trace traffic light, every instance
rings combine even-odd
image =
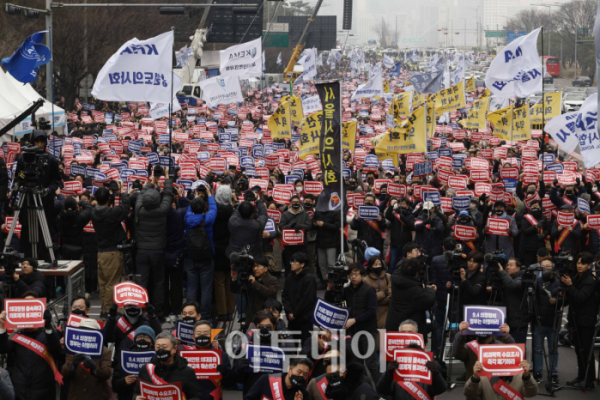
[[[351,30],[352,28],[352,0],[344,0],[343,15],[343,25],[342,29],[345,30]]]
[[[23,13],[24,16],[28,18],[35,19],[39,18],[40,13],[37,11],[33,10],[25,9]]]

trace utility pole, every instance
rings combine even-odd
[[[52,44],[51,37],[53,33],[52,28],[52,23],[51,4],[52,0],[46,0],[46,9],[48,12],[45,17],[46,23],[46,28],[49,32],[46,36],[46,44],[50,51],[51,56],[52,58]],[[46,96],[47,100],[53,104],[54,102],[52,86],[53,80],[53,74],[52,61],[46,64]]]
[[[578,29],[576,26],[575,35],[575,47],[574,51],[575,65],[575,74],[574,79],[578,78],[577,77],[577,43]]]

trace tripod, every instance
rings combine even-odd
[[[558,348],[559,336],[560,329],[562,325],[562,321],[564,313],[564,306],[565,298],[564,287],[561,286],[557,294],[558,297],[560,297],[560,306],[558,301],[556,302],[555,309],[555,313],[552,327],[554,334],[552,346],[552,357],[549,363],[550,365],[554,365],[554,358],[558,356]],[[567,386],[561,386],[555,387],[550,380],[545,386],[548,393],[538,393],[541,395],[555,397],[554,393],[559,390]],[[543,341],[542,344],[543,347]]]
[[[451,344],[449,353],[450,357],[454,357],[454,338],[452,333],[457,334],[453,327],[460,322],[458,321],[453,321],[454,317],[458,318],[459,314],[452,311],[458,310],[460,305],[459,298],[459,293],[460,293],[458,285],[455,280],[452,284],[452,293],[449,292],[447,298],[447,303],[445,315],[443,322],[443,329],[441,337],[441,342],[438,356],[440,361],[442,361],[444,356],[444,346],[446,337],[448,336]],[[451,382],[452,368],[452,364],[450,361],[447,376],[447,391],[453,389],[456,384]]]
[[[584,379],[583,384],[583,391],[585,394],[585,389],[590,368],[593,362],[594,346],[595,342],[598,332],[600,324],[600,314],[598,314],[596,320],[594,328],[594,333],[592,337],[592,342],[590,350],[586,364],[586,370]]]
[[[26,200],[29,231],[29,238],[32,251],[32,257],[37,260],[38,258],[38,248],[39,238],[38,223],[41,228],[45,246],[49,251],[52,267],[57,268],[57,263],[54,254],[52,241],[43,207],[42,196],[42,190],[38,188],[20,187],[18,194],[18,200],[15,209],[14,217],[7,238],[4,249],[5,252],[11,241],[17,224],[18,218],[24,203]]]

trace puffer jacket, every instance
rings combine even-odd
[[[156,357],[152,358],[150,362],[155,366],[155,375],[168,383],[181,382],[182,392],[188,400],[202,400],[200,387],[194,371],[188,364],[187,360],[179,355],[174,355],[175,359],[172,365],[164,365],[160,363]],[[152,382],[146,364],[141,369],[139,373],[139,380],[146,382]],[[135,385],[134,394],[134,399],[140,395],[139,385]]]
[[[422,334],[426,335],[426,311],[432,308],[436,300],[435,292],[431,287],[424,288],[420,282],[415,278],[405,276],[401,274],[401,269],[396,269],[391,278],[393,294],[389,308],[385,328],[388,331],[398,331],[401,322],[407,319],[414,320],[418,325],[418,331]]]
[[[135,206],[135,210],[136,240],[138,249],[155,250],[164,250],[167,245],[167,215],[171,206],[173,198],[173,191],[172,180],[166,179],[164,185],[164,189],[162,199],[159,191],[155,189],[154,185],[150,183],[146,185],[137,199]]]
[[[392,295],[391,275],[387,273],[387,265],[384,265],[383,269],[378,277],[374,272],[370,272],[364,277],[363,282],[375,289],[377,298],[377,329],[385,329],[386,320],[387,318],[388,310]]]
[[[63,209],[60,213],[60,227],[61,245],[63,246],[67,245],[79,247],[83,249],[84,244],[83,229],[91,219],[92,207],[88,202],[81,200],[78,205],[83,209],[80,211],[72,211]]]

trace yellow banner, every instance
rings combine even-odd
[[[461,80],[459,83],[447,89],[444,89],[437,93],[435,100],[435,105],[436,113],[440,114],[451,111],[461,108],[465,108],[465,87],[464,80]]]
[[[300,128],[300,135],[299,158],[303,160],[305,159],[307,155],[315,154],[319,154],[320,148],[320,138],[322,125],[323,113],[321,110],[307,116],[302,122]]]
[[[463,125],[465,128],[472,129],[484,129],[486,126],[486,114],[489,108],[490,99],[489,97],[481,98],[474,102],[467,116],[467,118]]]
[[[381,162],[387,159],[391,159],[393,163],[394,166],[397,167],[399,166],[399,160],[398,154],[394,153],[382,152],[378,152],[377,148],[376,150],[375,148],[376,154],[381,164]]]
[[[384,81],[383,84],[384,93],[390,93],[389,84],[387,81]]]
[[[491,91],[489,89],[485,89],[483,93],[482,92],[482,97],[491,97]]]
[[[290,100],[291,96],[289,95],[284,95],[286,96],[282,96],[279,101],[280,101],[280,105],[281,104]]]
[[[375,147],[376,152],[384,152],[398,154],[404,154],[416,152],[423,152],[427,151],[426,140],[426,122],[425,107],[421,107],[414,111],[402,127],[398,127],[372,138],[371,142]]]
[[[528,104],[518,109],[514,110],[512,135],[511,135],[509,140],[514,141],[520,141],[531,140],[531,130],[530,115],[529,104]]]
[[[292,124],[299,127],[303,119],[303,110],[301,100],[301,98],[295,96],[290,98],[290,113]]]
[[[435,118],[435,110],[433,106],[428,104],[427,106],[426,104],[427,110],[427,138],[431,138],[435,136],[435,129],[436,125]]]
[[[492,134],[499,137],[503,140],[510,140],[511,130],[511,126],[513,118],[513,105],[493,112],[488,113],[487,119],[490,123],[494,125],[494,129]]]
[[[394,119],[398,120],[402,117],[406,117],[410,116],[413,97],[414,90],[410,92],[405,92],[400,94],[394,98],[393,104],[394,108]]]
[[[274,139],[291,139],[290,109],[289,102],[283,102],[277,109],[270,117],[268,121],[268,126],[271,132],[271,137]]]
[[[530,109],[530,120],[531,124],[538,124],[547,123],[551,119],[561,114],[561,92],[545,93],[544,96],[544,101],[534,105]]]
[[[424,104],[425,100],[423,95],[416,92],[414,92],[412,100],[412,110],[416,110],[418,108],[423,104]]]
[[[357,124],[356,120],[342,123],[342,143],[343,149],[346,149],[354,153],[356,141]]]
[[[466,92],[470,92],[468,93],[474,92],[476,91],[476,87],[475,80],[474,76],[473,76],[467,80],[466,85]]]

